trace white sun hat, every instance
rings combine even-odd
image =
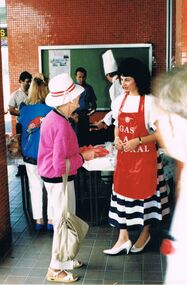
[[[113,50],[108,50],[102,55],[103,61],[103,66],[105,74],[106,75],[110,73],[115,72],[118,70],[118,67],[115,59],[114,58],[112,51]]]
[[[54,107],[61,106],[70,102],[71,102],[84,91],[83,87],[79,85],[74,83],[71,77],[67,73],[63,73],[54,77],[49,81],[49,85],[48,85],[50,93],[46,97],[45,101],[48,106]]]

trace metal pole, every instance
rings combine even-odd
[[[169,71],[172,67],[172,0],[166,0],[166,33],[166,71]]]

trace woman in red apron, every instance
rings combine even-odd
[[[113,105],[113,115],[115,119],[115,145],[118,150],[116,168],[114,174],[114,182],[109,213],[109,223],[113,226],[119,229],[119,236],[117,241],[113,247],[103,251],[107,254],[114,255],[125,250],[127,254],[130,252],[141,252],[151,239],[150,232],[150,224],[157,220],[161,221],[164,216],[169,216],[169,211],[167,193],[160,156],[158,155],[156,147],[156,138],[154,132],[149,129],[154,128],[154,117],[152,108],[153,98],[144,94],[149,94],[150,88],[150,77],[149,72],[144,64],[138,60],[133,58],[128,58],[123,61],[119,68],[119,74],[121,79],[121,83],[125,93],[118,97]],[[140,229],[140,234],[137,240],[133,246],[129,236],[129,230]]]

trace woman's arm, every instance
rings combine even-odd
[[[145,144],[155,141],[156,141],[156,136],[153,132],[153,134],[150,134],[146,136],[140,137],[135,138],[130,140],[123,143],[123,150],[126,151],[131,151],[135,149],[138,145]]]
[[[117,126],[116,125],[114,131],[114,135],[115,139],[114,137],[114,143],[117,150],[123,150],[123,143],[120,138],[119,135],[119,130]]]

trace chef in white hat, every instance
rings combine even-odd
[[[103,60],[103,64],[104,72],[106,76],[111,73],[113,72],[117,72],[118,68],[116,61],[114,57],[111,49],[109,50],[107,50],[102,56]]]
[[[111,98],[111,105],[115,98],[124,92],[123,91],[123,90],[119,79],[117,74],[118,68],[116,61],[114,57],[111,49],[109,49],[102,55],[104,72],[106,77],[108,81],[112,84],[109,90],[110,100]],[[99,129],[104,127],[105,128],[106,128],[111,125],[112,125],[112,111],[111,111],[107,113],[104,118],[95,124]]]

